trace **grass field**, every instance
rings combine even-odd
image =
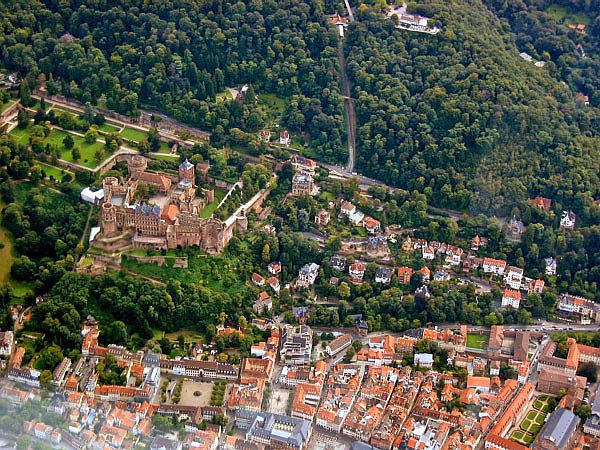
[[[211,216],[216,209],[221,200],[225,197],[226,192],[220,189],[215,188],[214,193],[214,202],[208,205],[201,211],[199,215],[203,218],[207,218]]]
[[[518,429],[511,434],[511,440],[519,443],[528,446],[532,443],[543,426],[547,413],[535,408],[535,404],[537,403],[541,406],[547,406],[547,396],[542,396],[537,398],[534,403],[534,408],[529,410],[524,418],[521,422]]]
[[[483,334],[468,334],[467,337],[467,344],[466,342],[467,347],[480,349],[484,349],[487,347],[488,339],[489,339],[487,335]]]
[[[548,403],[548,397],[546,396],[539,396],[534,402],[533,407],[537,410],[547,414],[548,413],[550,412],[550,407]]]
[[[546,13],[558,22],[563,23],[569,24],[574,23],[582,23],[586,24],[586,25],[590,23],[590,19],[585,13],[581,12],[573,12],[561,5],[552,5],[546,9]]]
[[[81,158],[77,163],[90,168],[94,168],[97,164],[94,155],[98,149],[103,149],[103,145],[100,141],[89,144],[85,141],[83,137],[62,130],[52,129],[51,133],[43,142],[56,146],[59,150],[61,154],[60,158],[70,162],[74,162],[72,155],[72,151],[65,148],[63,144],[64,139],[68,134],[73,138],[76,147],[78,147],[81,153]],[[9,134],[14,137],[19,144],[28,145],[30,136],[32,131],[31,127],[23,129],[17,127]]]
[[[128,128],[124,128],[121,132],[120,134],[125,138],[135,142],[138,142],[142,140],[147,138],[147,133],[140,131],[136,129]]]
[[[104,123],[103,125],[95,127],[98,129],[98,130],[109,133],[117,132],[121,129],[120,128],[115,126],[108,123]]]
[[[41,167],[48,177],[52,177],[53,179],[58,181],[62,181],[64,175],[68,173],[73,176],[74,174],[68,170],[53,166],[41,162],[37,162]]]

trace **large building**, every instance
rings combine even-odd
[[[311,328],[305,325],[294,326],[292,325],[286,325],[282,328],[281,335],[281,343],[280,356],[284,359],[286,363],[302,365],[310,363],[311,359],[312,345],[312,332]]]
[[[220,253],[232,236],[234,228],[244,231],[247,227],[247,219],[243,214],[226,222],[213,218],[200,218],[198,201],[194,201],[196,193],[194,166],[186,160],[179,167],[178,178],[174,180],[164,175],[147,171],[147,160],[139,155],[133,155],[128,163],[129,178],[125,181],[120,181],[114,177],[108,177],[103,180],[104,200],[101,206],[101,233],[94,239],[94,244],[106,250],[116,250],[117,246],[130,241],[135,248],[164,249],[181,247],[198,246],[201,250],[211,253]],[[139,185],[149,185],[158,191],[168,202],[163,206],[142,204],[135,198]]]
[[[565,450],[573,448],[573,444],[575,441],[576,434],[575,432],[580,420],[572,411],[564,408],[558,408],[551,413],[532,446],[532,450]]]
[[[283,449],[296,449],[300,450],[305,449],[312,434],[312,424],[306,420],[265,412],[236,411],[236,423],[240,424],[241,428],[246,429],[246,440],[252,442],[268,445],[270,448]],[[244,416],[242,420],[237,420],[239,416]]]

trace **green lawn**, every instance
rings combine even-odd
[[[121,129],[118,127],[108,123],[104,123],[104,124],[100,126],[96,126],[97,129],[104,132],[111,133],[117,132]]]
[[[124,128],[123,131],[122,130],[120,134],[125,138],[135,142],[138,142],[142,140],[147,138],[147,133],[145,132],[140,131],[136,129],[128,128]]]
[[[523,430],[528,431],[531,425],[531,421],[527,419],[526,419],[522,421],[521,425],[520,425]]]
[[[160,144],[158,152],[161,153],[170,154],[171,148],[167,142],[160,141]]]
[[[221,200],[223,199],[226,193],[224,190],[219,189],[215,188],[214,191],[214,202],[208,205],[201,211],[199,215],[203,218],[207,218],[211,216],[216,209]]]
[[[178,155],[172,155],[164,153],[162,154],[155,154],[149,155],[150,158],[155,159],[169,161],[171,162],[180,160]]]
[[[52,177],[53,179],[58,181],[62,181],[63,176],[68,173],[73,176],[73,173],[67,170],[58,167],[52,166],[42,162],[37,162],[41,167],[48,177]]]
[[[15,139],[18,144],[27,145],[29,144],[29,137],[31,133],[31,128],[28,128],[22,129],[18,127],[14,129],[9,133]]]
[[[489,337],[484,334],[473,334],[469,333],[467,336],[467,344],[466,342],[467,347],[479,349],[486,349]]]
[[[218,93],[215,98],[216,102],[231,101],[233,100],[233,98],[231,94],[228,90],[225,90],[225,91]]]
[[[4,112],[7,108],[13,104],[16,100],[9,100],[8,102],[2,103],[0,105],[0,113]]]

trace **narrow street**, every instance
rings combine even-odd
[[[354,106],[354,101],[351,97],[351,91],[350,82],[347,73],[344,51],[343,38],[338,39],[338,54],[339,64],[342,86],[342,90],[344,98],[344,113],[346,122],[348,157],[348,162],[346,166],[345,172],[350,174],[354,171],[356,144],[356,118]]]

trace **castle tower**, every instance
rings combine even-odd
[[[193,186],[195,183],[195,176],[194,165],[192,164],[186,159],[183,163],[179,165],[179,181],[185,181],[183,180],[189,181]]]
[[[129,175],[133,178],[139,178],[142,173],[146,171],[147,167],[147,159],[140,155],[133,155],[128,162],[128,169]]]
[[[116,220],[116,213],[115,208],[110,202],[105,202],[102,206],[102,230],[105,235],[110,235],[116,233],[117,229]]]

